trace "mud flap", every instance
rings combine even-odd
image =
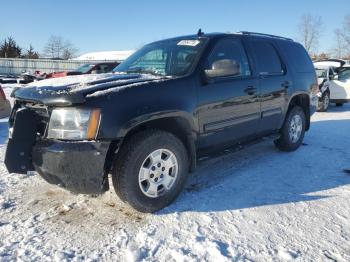
[[[36,130],[37,126],[35,114],[34,112],[27,109],[21,109],[16,112],[15,120],[13,126],[13,130],[12,135],[9,139],[6,152],[5,159],[5,164],[7,169],[9,173],[20,173],[25,174],[29,171],[34,170],[31,154],[32,154],[32,146],[34,145],[36,137]]]

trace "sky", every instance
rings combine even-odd
[[[226,32],[249,31],[281,35],[297,39],[298,33],[298,26],[302,15],[307,14],[315,16],[321,16],[323,20],[323,31],[318,51],[329,52],[334,44],[334,30],[342,25],[345,15],[350,14],[350,0],[334,0],[330,1],[322,0],[250,0],[246,1],[224,0],[176,0],[172,1],[160,0],[150,0],[146,1],[136,0],[123,1],[103,0],[94,1],[82,0],[13,0],[2,2],[0,16],[0,40],[11,35],[21,47],[27,48],[31,43],[36,51],[42,52],[46,42],[51,35],[58,35],[74,44],[79,49],[78,54],[97,51],[132,50],[153,41],[176,36],[196,33],[200,27],[205,32]]]

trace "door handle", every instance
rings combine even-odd
[[[249,86],[243,91],[249,95],[252,95],[256,93],[257,89],[252,86]]]
[[[281,85],[282,87],[287,88],[292,85],[292,82],[290,81],[284,81]]]

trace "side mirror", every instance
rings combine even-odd
[[[213,78],[227,76],[237,76],[241,74],[240,71],[240,67],[237,61],[229,59],[222,59],[216,61],[212,64],[212,68],[210,69],[205,70],[205,74],[207,78]]]

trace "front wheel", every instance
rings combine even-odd
[[[298,106],[294,106],[287,114],[285,121],[282,128],[281,127],[280,134],[281,134],[280,138],[274,141],[277,148],[283,151],[293,151],[297,149],[301,144],[303,140],[305,132],[306,123],[306,119],[305,114],[302,108]]]
[[[318,111],[321,112],[326,112],[328,109],[330,101],[330,97],[328,92],[325,92],[320,99],[318,105]]]
[[[126,141],[119,152],[112,174],[114,188],[119,197],[140,212],[154,212],[167,206],[178,196],[182,189],[186,180],[189,168],[189,162],[187,152],[183,144],[177,137],[170,133],[157,130],[150,130],[138,133]]]

